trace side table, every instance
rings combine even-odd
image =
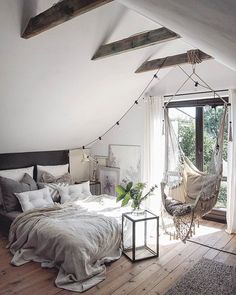
[[[159,257],[159,216],[156,215],[145,209],[142,214],[136,214],[132,212],[124,213],[122,215],[122,241],[123,253],[127,258],[133,262],[155,257]]]

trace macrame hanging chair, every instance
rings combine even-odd
[[[207,88],[213,90],[195,73],[195,65],[199,61],[199,57],[196,51],[191,51],[188,58],[193,65],[193,72],[188,77],[177,91],[173,97],[171,97],[164,107],[165,129],[168,135],[169,149],[169,153],[172,152],[172,156],[170,166],[165,174],[164,180],[161,184],[162,203],[165,211],[173,220],[175,230],[172,234],[175,238],[180,239],[184,242],[195,233],[195,223],[215,206],[219,193],[222,176],[223,164],[223,153],[224,133],[226,121],[228,103],[217,94],[218,97],[224,101],[224,111],[222,117],[218,134],[208,170],[205,172],[200,171],[184,154],[179,143],[173,127],[169,118],[168,113],[166,108],[168,104],[184,86],[189,79],[193,80],[195,84],[199,83],[193,78],[197,78]],[[168,226],[163,222],[164,230],[168,233]]]

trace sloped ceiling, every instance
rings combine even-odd
[[[29,151],[50,150],[79,147],[96,138],[118,120],[121,116],[134,101],[147,83],[152,78],[153,72],[141,74],[134,74],[135,70],[146,60],[184,52],[193,47],[183,39],[149,47],[96,61],[91,61],[91,57],[100,45],[127,37],[134,34],[159,27],[157,23],[115,1],[83,15],[28,40],[24,40],[20,36],[21,32],[29,17],[35,15],[51,6],[55,1],[43,0],[33,1],[9,0],[0,2],[0,34],[1,38],[0,55],[1,66],[0,71],[0,153]],[[221,81],[222,87],[234,86],[235,73],[215,61],[211,61],[199,66],[207,68],[209,75],[209,81]],[[179,74],[174,75],[175,69],[162,69],[151,90],[155,94],[163,94],[174,89],[170,86]],[[227,71],[227,78],[222,81],[215,69]]]
[[[121,3],[160,24],[167,27],[180,34],[186,42],[204,51],[232,69],[236,70],[236,0],[230,0],[225,1],[219,0],[165,0],[117,0]]]

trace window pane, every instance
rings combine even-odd
[[[196,108],[194,107],[185,107],[183,108],[170,108],[169,111],[169,117],[173,126],[179,142],[182,149],[187,157],[196,165],[195,148],[196,141],[195,136],[195,122]],[[172,164],[173,160],[171,156],[170,157],[171,153],[172,152],[169,152],[168,162],[168,167],[171,167],[171,162]],[[170,144],[169,145],[169,151],[170,151]]]
[[[204,107],[204,143],[203,145],[204,151],[203,153],[204,157],[203,161],[204,165],[204,171],[208,169],[212,155],[213,149],[216,143],[216,139],[218,134],[222,117],[224,111],[223,106],[218,106],[214,108],[210,107]],[[226,182],[222,181],[218,201],[215,207],[221,208],[225,208],[227,200],[227,187]],[[227,177],[227,145],[228,141],[227,136],[227,126],[225,126],[224,140],[223,153],[223,177]]]
[[[227,202],[227,183],[226,181],[222,181],[221,184],[220,192],[219,193],[218,200],[215,207],[218,208],[226,208]]]

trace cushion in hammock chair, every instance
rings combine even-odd
[[[201,199],[202,201],[206,201],[212,198],[213,194],[215,193],[215,189],[217,182],[218,176],[213,174],[200,175],[187,173],[187,195],[190,199],[195,200],[199,195],[200,194],[201,195]]]
[[[190,204],[185,204],[181,202],[171,199],[167,198],[165,201],[165,206],[167,211],[173,216],[182,216],[188,214],[190,214],[192,211],[192,205]]]

